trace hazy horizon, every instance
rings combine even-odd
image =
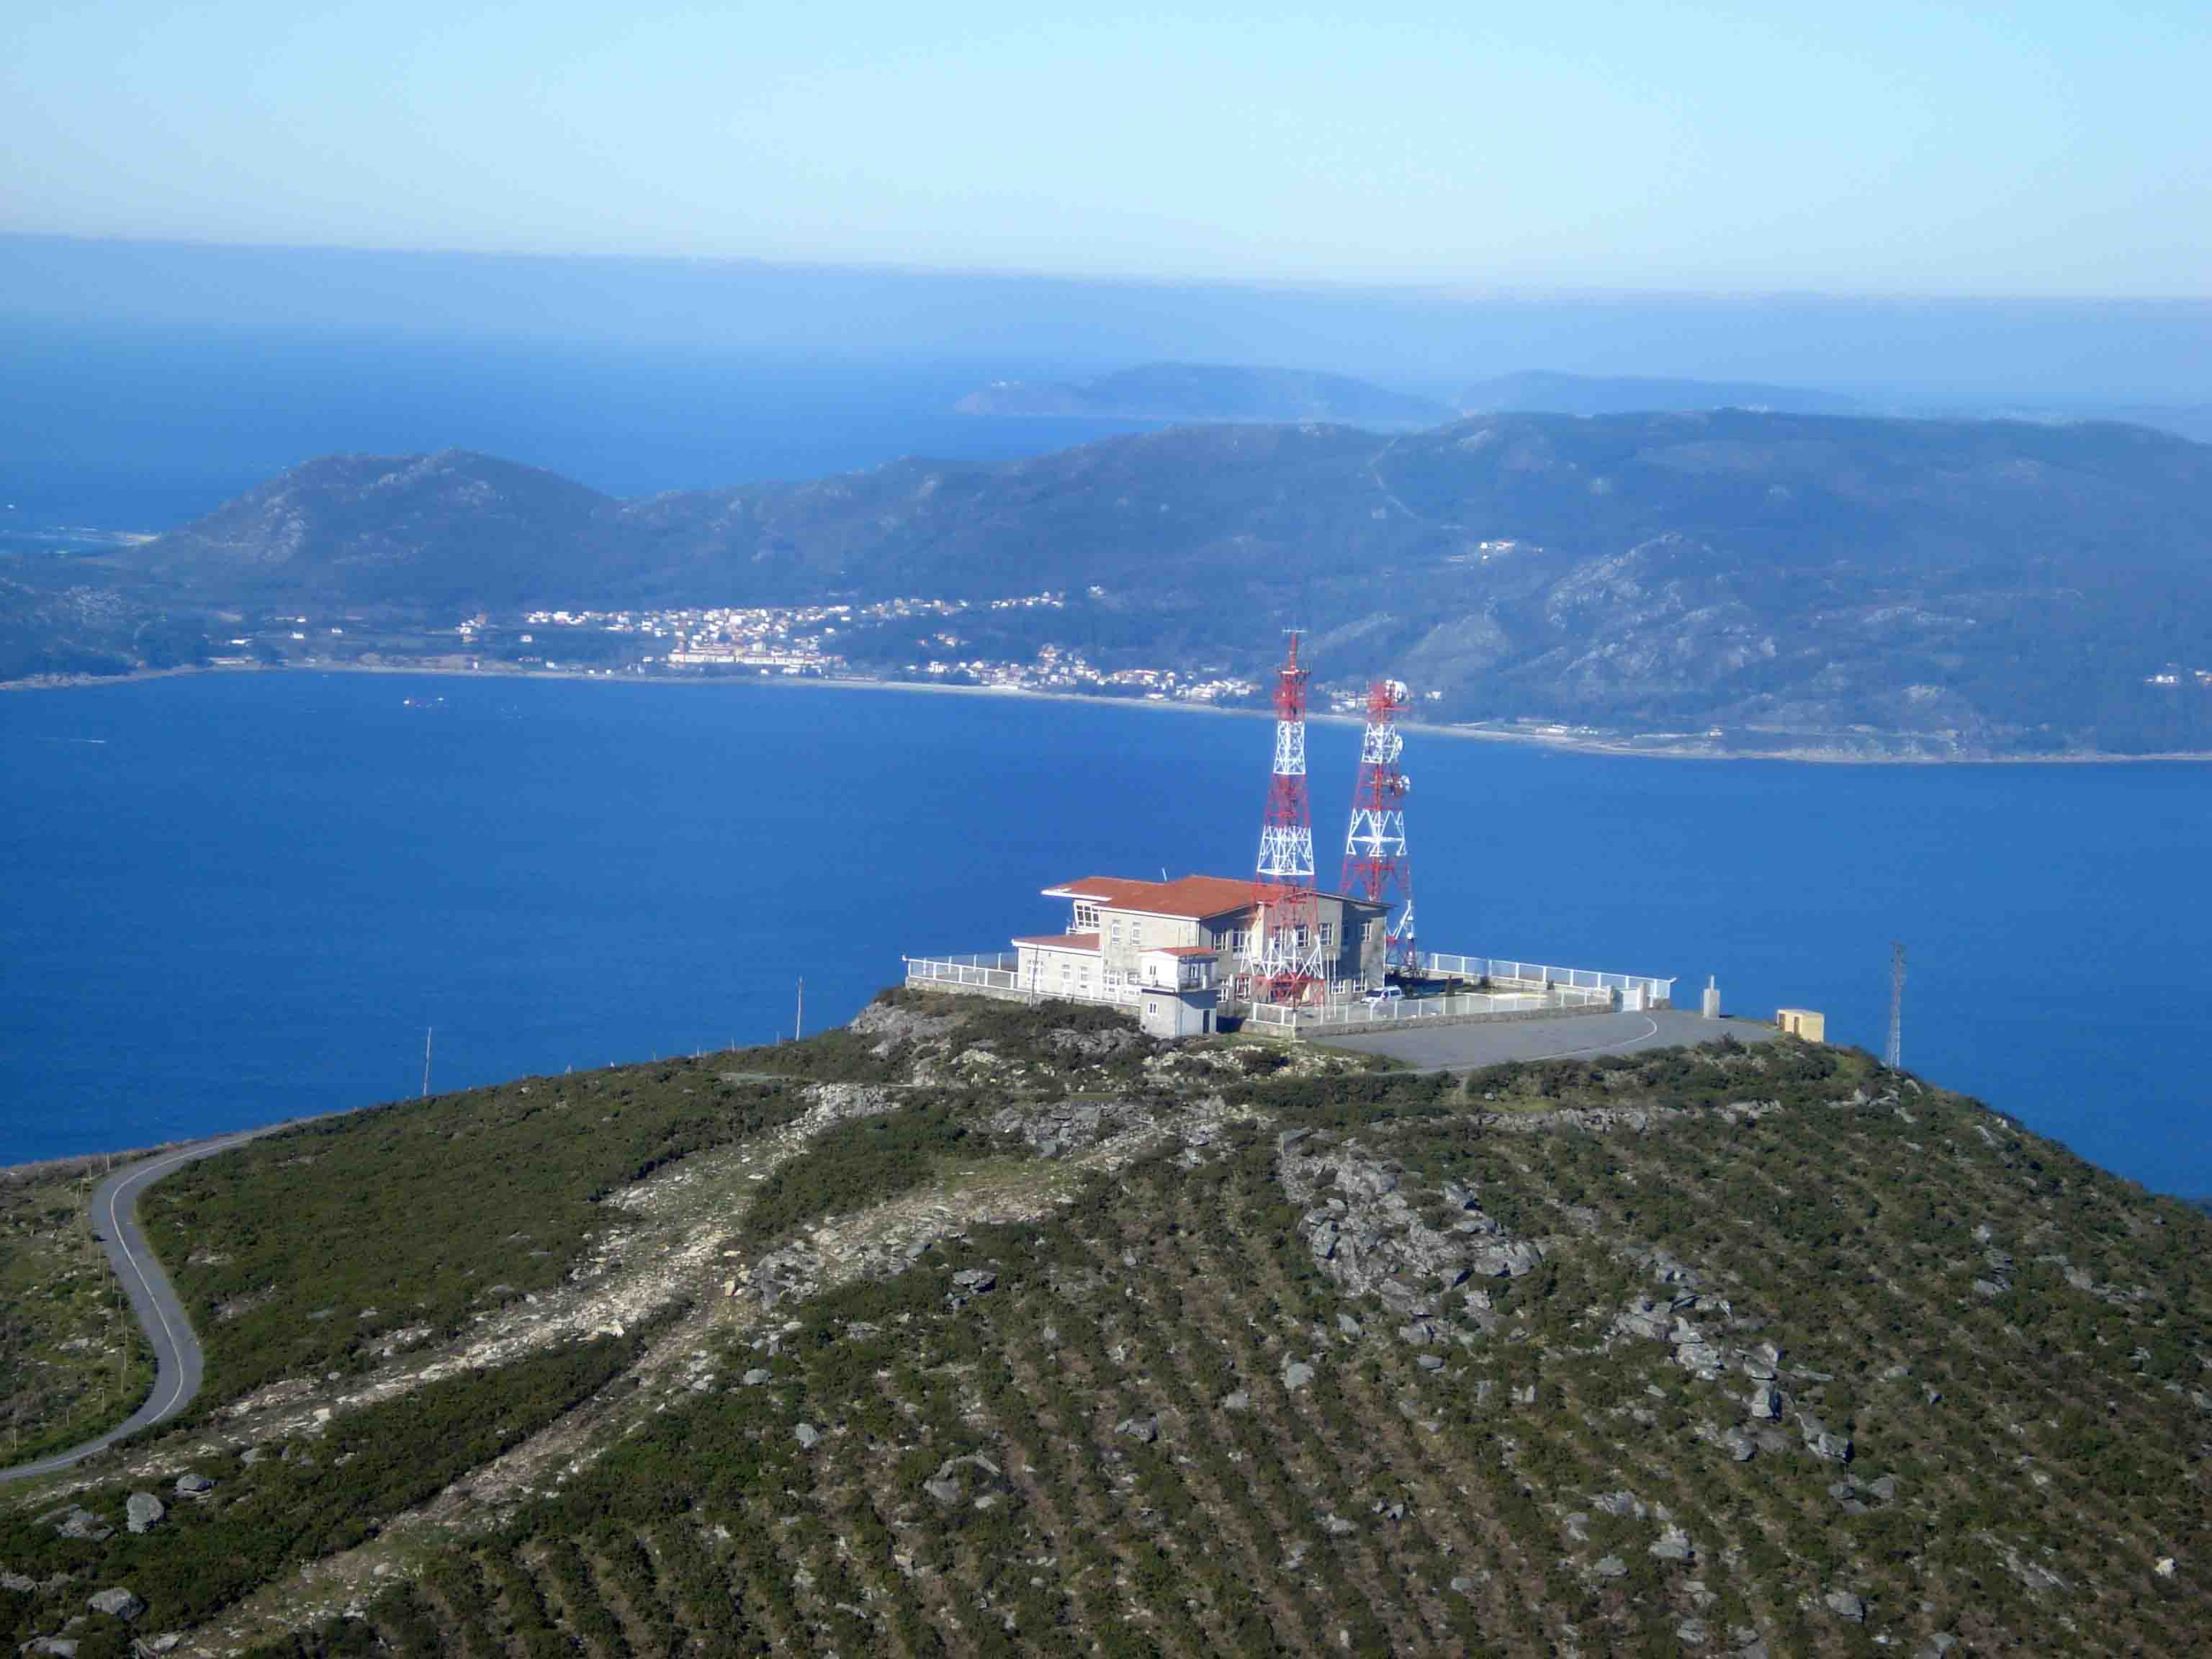
[[[988,0],[948,16],[864,2],[830,12],[647,2],[617,17],[565,0],[525,7],[419,0],[313,8],[239,0],[183,11],[143,0],[26,0],[0,64],[1,232],[283,246],[720,258],[1094,277],[1749,293],[2193,298],[2212,289],[2212,110],[2197,94],[2212,70],[2212,27],[2176,0],[2091,12],[2039,0],[1984,15],[1885,0],[1849,10],[1716,3],[1662,9],[1591,1],[1566,14],[1474,10],[1418,1],[1381,21],[1279,4],[1168,15],[1135,6],[1065,13]]]

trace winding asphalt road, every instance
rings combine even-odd
[[[0,1470],[0,1482],[33,1478],[65,1468],[145,1428],[176,1415],[191,1401],[200,1386],[204,1362],[201,1346],[160,1264],[145,1242],[136,1215],[137,1199],[154,1181],[186,1164],[219,1153],[270,1132],[259,1127],[174,1148],[110,1173],[94,1191],[90,1209],[111,1264],[126,1288],[134,1311],[156,1355],[156,1377],[149,1398],[121,1425],[76,1446],[32,1462]]]

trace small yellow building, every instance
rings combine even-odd
[[[1783,1008],[1777,1011],[1776,1024],[1782,1032],[1814,1042],[1825,1042],[1825,1017],[1821,1012],[1800,1008]]]

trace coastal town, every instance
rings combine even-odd
[[[1066,593],[1046,591],[990,599],[909,597],[871,603],[623,609],[537,608],[503,618],[483,611],[448,628],[398,629],[353,616],[331,620],[292,616],[265,618],[256,631],[222,641],[210,665],[411,666],[453,671],[569,672],[592,678],[801,678],[892,680],[1024,691],[1116,696],[1163,702],[1235,705],[1257,698],[1259,683],[1205,664],[1170,664],[1104,667],[1073,645],[1048,638],[1024,654],[982,645],[975,636],[988,632],[1004,642],[1018,614],[1066,611]]]

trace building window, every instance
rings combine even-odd
[[[1321,947],[1325,954],[1332,951],[1334,945],[1335,924],[1329,922],[1322,922],[1318,925]]]
[[[1158,1002],[1155,1000],[1148,999],[1145,1004],[1146,1017],[1156,1017],[1158,1012]]]
[[[1121,943],[1121,918],[1115,917],[1110,921],[1110,942],[1117,945]]]
[[[1094,931],[1098,924],[1098,908],[1095,903],[1077,902],[1074,908],[1074,921],[1077,932]]]

